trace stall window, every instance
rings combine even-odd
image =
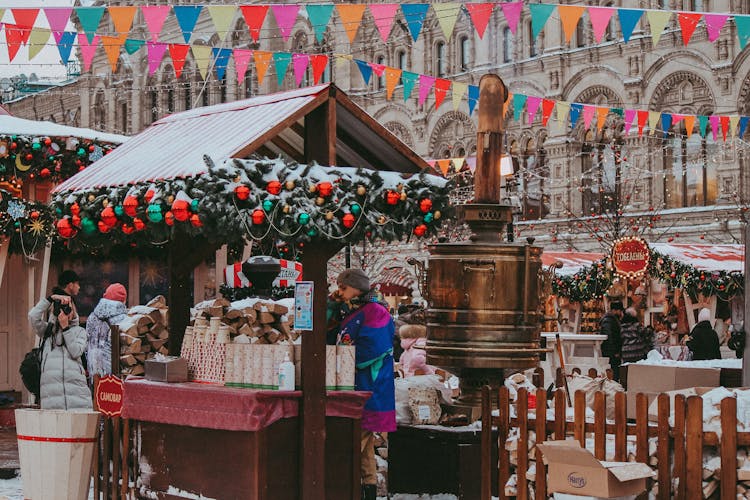
[[[66,268],[74,270],[79,275],[81,288],[75,300],[79,315],[83,318],[88,317],[98,303],[107,287],[113,283],[121,283],[128,289],[128,261],[98,261],[90,259],[72,261]]]
[[[701,138],[699,134],[693,134],[688,138],[682,127],[677,135],[672,134],[665,140],[664,157],[664,191],[663,196],[666,208],[677,208],[712,205],[716,202],[718,181],[717,176],[717,159],[721,149],[710,133],[705,138]]]

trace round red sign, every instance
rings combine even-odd
[[[646,270],[648,266],[650,254],[650,250],[646,242],[642,238],[626,237],[616,241],[612,250],[612,263],[614,271],[618,274],[625,277],[634,277],[643,274]]]
[[[96,386],[95,393],[96,406],[98,411],[109,417],[119,416],[122,412],[124,391],[124,386],[122,380],[112,375],[108,375],[100,378]]]

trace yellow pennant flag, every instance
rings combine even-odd
[[[108,9],[115,31],[118,35],[129,34],[137,8],[136,6],[110,6]]]
[[[236,6],[231,6],[220,5],[216,6],[207,6],[211,18],[220,40],[224,41],[234,19],[237,10]]]
[[[651,10],[647,10],[646,14],[652,34],[652,43],[654,47],[657,45],[664,30],[670,19],[671,15],[671,11]]]
[[[118,36],[101,36],[101,42],[104,50],[107,57],[113,73],[117,70],[121,48],[129,34],[125,33]]]
[[[255,50],[253,53],[259,85],[262,84],[264,78],[266,74],[268,68],[272,59],[272,52],[261,51]]]
[[[401,76],[402,70],[390,67],[386,67],[385,72],[386,96],[387,100],[391,99],[395,88]]]
[[[465,93],[468,89],[468,85],[462,83],[452,82],[452,99],[453,107],[454,111],[457,110]]]
[[[696,118],[695,115],[685,115],[683,121],[684,119],[684,124],[688,139],[692,135]]]
[[[353,43],[362,19],[367,4],[338,4],[336,7],[340,18],[348,36],[350,43]]]
[[[661,116],[660,112],[649,111],[649,120],[648,118],[649,134],[654,136],[658,123]]]
[[[737,127],[739,122],[740,117],[737,115],[733,115],[729,117],[731,135],[734,137],[736,136]]]
[[[607,116],[609,112],[609,107],[596,107],[597,121],[597,131],[601,131],[605,123]]]
[[[38,55],[42,48],[44,48],[50,38],[51,30],[44,28],[33,28],[29,38],[29,48],[28,59],[31,60]]]
[[[569,114],[570,103],[565,101],[558,101],[556,106],[557,114],[558,130],[564,131],[566,126],[566,122]]]
[[[449,41],[451,37],[459,14],[461,10],[462,4],[458,3],[449,2],[447,3],[432,3],[432,9],[444,34]]]
[[[211,61],[212,51],[212,47],[203,45],[193,45],[191,48],[196,65],[201,75],[202,79],[206,79],[208,75],[208,68]],[[259,79],[260,81],[260,74]]]
[[[570,42],[577,25],[585,9],[585,6],[565,5],[558,5],[558,11],[563,27],[566,42]]]

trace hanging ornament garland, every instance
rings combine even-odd
[[[209,173],[196,177],[156,182],[152,184],[57,193],[51,203],[60,219],[70,219],[57,228],[58,237],[70,250],[87,252],[105,250],[115,246],[145,248],[166,243],[178,232],[232,245],[240,244],[245,240],[281,240],[302,246],[305,242],[327,240],[353,243],[365,238],[390,241],[411,237],[435,236],[444,216],[451,213],[448,198],[451,184],[443,178],[423,173],[406,177],[399,173],[361,169],[285,163],[282,159],[253,159],[249,160],[232,160],[217,166],[209,162]]]
[[[56,234],[55,221],[52,211],[48,206],[40,203],[29,202],[14,196],[8,191],[0,189],[0,240],[9,240],[9,252],[15,254],[31,255],[43,247]]]

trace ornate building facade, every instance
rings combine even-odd
[[[352,44],[338,21],[330,23],[322,42],[318,42],[302,8],[289,40],[282,40],[269,14],[258,43],[253,42],[240,15],[225,40],[218,39],[207,12],[202,12],[190,43],[207,46],[306,53],[347,54],[362,60],[473,85],[486,73],[500,74],[511,92],[561,101],[682,114],[750,115],[750,56],[739,44],[735,25],[727,24],[716,41],[710,41],[701,23],[686,47],[683,42],[676,11],[750,13],[750,0],[639,0],[637,8],[675,10],[656,47],[645,15],[626,44],[614,15],[601,43],[596,43],[588,17],[582,17],[570,42],[566,41],[559,18],[551,18],[540,35],[534,39],[528,8],[524,8],[515,35],[498,7],[481,39],[464,11],[450,36],[445,35],[431,9],[416,43],[403,19],[396,17],[388,43],[383,43],[368,11]],[[516,122],[508,112],[506,147],[517,168],[513,181],[508,183],[518,204],[517,234],[534,237],[548,248],[596,251],[618,236],[637,232],[650,241],[734,243],[744,241],[744,216],[750,197],[748,136],[714,140],[710,134],[687,134],[682,121],[663,135],[662,131],[625,134],[623,117],[610,113],[603,127],[586,129],[580,119],[572,130],[569,122],[557,123],[554,118],[543,128],[540,113],[530,122],[525,111]],[[178,79],[168,54],[151,76],[145,47],[132,55],[122,53],[115,73],[100,49],[91,68],[74,83],[7,104],[14,115],[133,135],[166,114],[295,87],[291,70],[279,87],[272,65],[260,86],[253,66],[239,83],[231,61],[223,81],[212,70],[204,81],[190,57]],[[476,154],[476,116],[470,116],[465,98],[456,110],[449,97],[435,110],[433,94],[420,106],[415,95],[405,101],[400,89],[387,101],[384,80],[374,75],[366,85],[353,60],[332,56],[324,77],[349,93],[361,106],[425,158],[467,157]],[[160,37],[167,42],[182,43],[182,33],[170,15]],[[590,6],[636,7],[621,1],[568,2]],[[140,13],[130,37],[149,39]],[[146,3],[108,1],[106,5]],[[307,74],[302,84],[312,82],[312,74]],[[195,145],[210,151],[211,144]]]

